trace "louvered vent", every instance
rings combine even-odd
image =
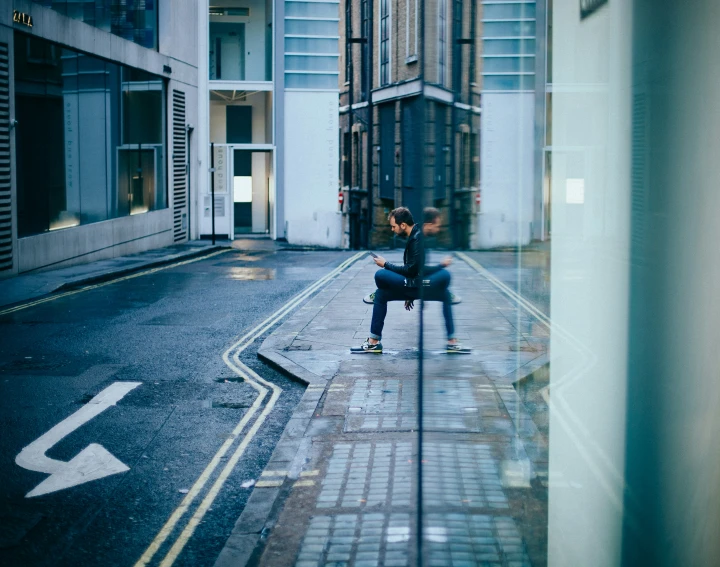
[[[0,271],[11,270],[13,265],[12,232],[11,180],[10,130],[9,132],[10,116],[9,68],[9,49],[7,43],[0,43]]]
[[[178,90],[173,90],[173,110],[172,153],[173,189],[173,203],[174,223],[173,230],[175,243],[186,240],[188,235],[187,226],[188,203],[187,186],[187,150],[185,93]]]

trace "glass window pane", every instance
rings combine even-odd
[[[338,67],[338,57],[334,56],[318,57],[320,56],[285,56],[285,68],[289,71],[337,71]]]
[[[339,43],[337,39],[305,38],[285,38],[285,53],[300,53],[335,54],[339,53]]]
[[[533,37],[535,34],[535,21],[530,22],[488,22],[483,24],[483,34],[487,37],[518,37],[529,36]]]
[[[285,2],[285,13],[286,17],[306,17],[329,18],[339,18],[339,4],[335,3],[319,2]]]
[[[485,4],[483,7],[483,18],[488,20],[495,19],[522,19],[529,18],[534,19],[536,15],[536,9],[535,4],[529,4]]]
[[[534,71],[535,57],[500,57],[496,58],[492,57],[488,57],[483,60],[483,71],[488,73],[499,72],[530,72]]]
[[[18,123],[24,125],[16,130],[18,233],[22,237],[166,207],[167,201],[165,181],[164,83],[161,78],[70,50],[18,32],[15,36],[15,104]],[[37,166],[38,156],[42,156],[42,167]]]
[[[535,54],[535,39],[483,39],[483,53],[491,55]]]
[[[285,33],[295,35],[324,36],[331,36],[329,37],[339,36],[339,23],[336,21],[323,21],[301,20],[295,20],[286,18],[285,23]]]
[[[286,87],[289,88],[312,89],[338,89],[338,74],[323,75],[286,73],[285,78]]]
[[[535,79],[534,75],[529,75],[525,76],[519,75],[511,75],[505,76],[493,75],[483,76],[483,90],[489,91],[493,90],[497,91],[502,90],[530,90],[534,89]]]

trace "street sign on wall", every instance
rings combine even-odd
[[[580,14],[581,20],[584,19],[592,14],[599,8],[603,5],[607,3],[608,0],[579,0],[580,4]]]

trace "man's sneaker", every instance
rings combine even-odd
[[[374,304],[374,300],[375,298],[376,292],[373,292],[363,298],[363,302],[367,304]]]
[[[375,353],[382,354],[382,346],[381,342],[374,344],[370,344],[368,339],[359,347],[351,347],[351,353]]]
[[[448,343],[446,349],[447,354],[471,354],[471,349],[467,347],[463,347],[460,343],[454,343],[452,344]]]
[[[458,296],[450,292],[451,304],[454,304],[452,305],[460,304],[462,301],[461,297]]]

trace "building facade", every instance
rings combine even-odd
[[[444,224],[450,228],[443,244],[460,248],[470,247],[475,232],[479,175],[480,94],[482,86],[480,37],[482,24],[479,3],[467,0],[346,0],[341,14],[340,123],[341,162],[339,175],[345,221],[345,243],[353,248],[386,246],[392,241],[387,225],[387,214],[393,207],[406,206],[419,218],[424,206],[433,205],[441,210]]]
[[[193,181],[190,156],[197,155],[191,133],[197,121],[197,62],[195,4],[192,0],[161,0],[154,2],[99,0],[88,2],[43,0],[36,2],[13,0],[0,9],[0,276],[14,275],[142,251],[185,241],[192,232],[189,192]]]
[[[549,237],[549,186],[543,182],[546,168],[545,138],[546,76],[546,3],[533,0],[502,1],[498,0],[482,0],[482,80],[483,119],[480,138],[481,168],[480,204],[472,246],[480,249],[527,245],[533,240],[543,240]]]
[[[341,214],[337,205],[338,113],[339,4],[335,1],[245,0],[204,0],[199,3],[199,68],[202,97],[199,104],[201,146],[207,150],[204,154],[203,176],[197,196],[197,236],[206,237],[213,233],[230,239],[249,234],[263,234],[295,244],[341,247]]]

